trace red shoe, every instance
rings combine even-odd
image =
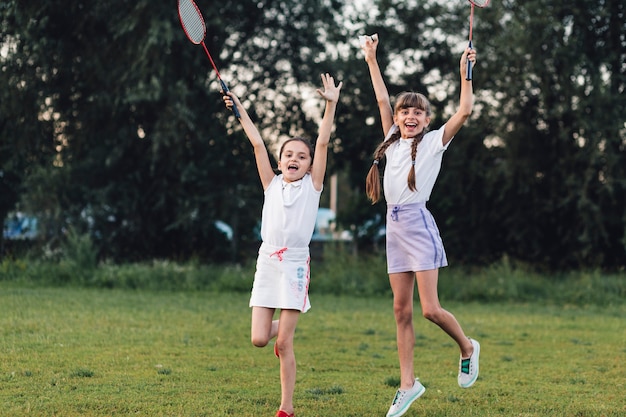
[[[289,414],[281,410],[278,410],[276,417],[295,417],[295,413]]]

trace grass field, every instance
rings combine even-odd
[[[183,292],[160,292],[74,288],[35,288],[0,282],[0,416],[233,416],[248,417],[273,416],[280,402],[279,365],[270,348],[258,349],[250,345],[248,295],[239,293]],[[538,304],[465,304],[444,302],[444,306],[455,314],[468,334],[482,342],[481,375],[475,386],[464,391],[456,383],[458,350],[449,338],[435,326],[420,317],[416,303],[416,374],[428,390],[405,416],[626,416],[626,305],[606,307],[573,307]],[[399,381],[391,301],[390,297],[362,298],[312,294],[312,310],[301,317],[296,336],[298,371],[295,403],[297,417],[343,417],[384,416]]]

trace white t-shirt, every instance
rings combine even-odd
[[[276,247],[299,248],[308,247],[314,230],[322,190],[315,190],[311,176],[308,172],[301,180],[289,183],[283,181],[282,174],[275,176],[265,191],[265,197],[262,215],[261,235],[263,242]]]
[[[414,139],[400,139],[391,145],[385,152],[386,160],[383,182],[384,193],[387,204],[408,204],[428,201],[440,170],[444,151],[448,148],[450,142],[444,146],[442,141],[445,125],[435,131],[427,132],[417,147],[415,166],[416,185],[417,191],[410,191],[407,180],[411,164],[411,146]],[[394,124],[384,140],[389,140],[390,136],[397,131],[398,127]]]

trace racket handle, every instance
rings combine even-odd
[[[468,57],[466,63],[466,80],[471,81],[472,79],[472,64]],[[472,42],[470,39],[468,47],[471,49],[473,48]]]
[[[219,80],[224,94],[228,93],[229,90],[225,82],[221,79]],[[232,110],[234,115],[239,119],[241,118],[240,114],[237,107],[233,102]]]

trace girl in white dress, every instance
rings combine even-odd
[[[223,97],[228,108],[236,105],[240,113],[240,122],[253,147],[257,166],[265,195],[262,217],[261,235],[262,239],[250,302],[252,310],[251,339],[254,346],[264,347],[275,337],[274,353],[280,358],[281,402],[276,417],[294,417],[293,396],[296,378],[296,363],[293,345],[293,340],[299,314],[311,308],[308,296],[309,280],[309,245],[314,229],[327,163],[327,151],[333,124],[335,112],[342,84],[335,85],[334,78],[325,73],[322,77],[323,89],[317,89],[318,94],[327,101],[314,149],[308,140],[298,137],[287,140],[280,149],[278,167],[282,174],[275,174],[263,139],[238,98],[230,91]],[[279,320],[272,320],[276,309],[280,309]]]

